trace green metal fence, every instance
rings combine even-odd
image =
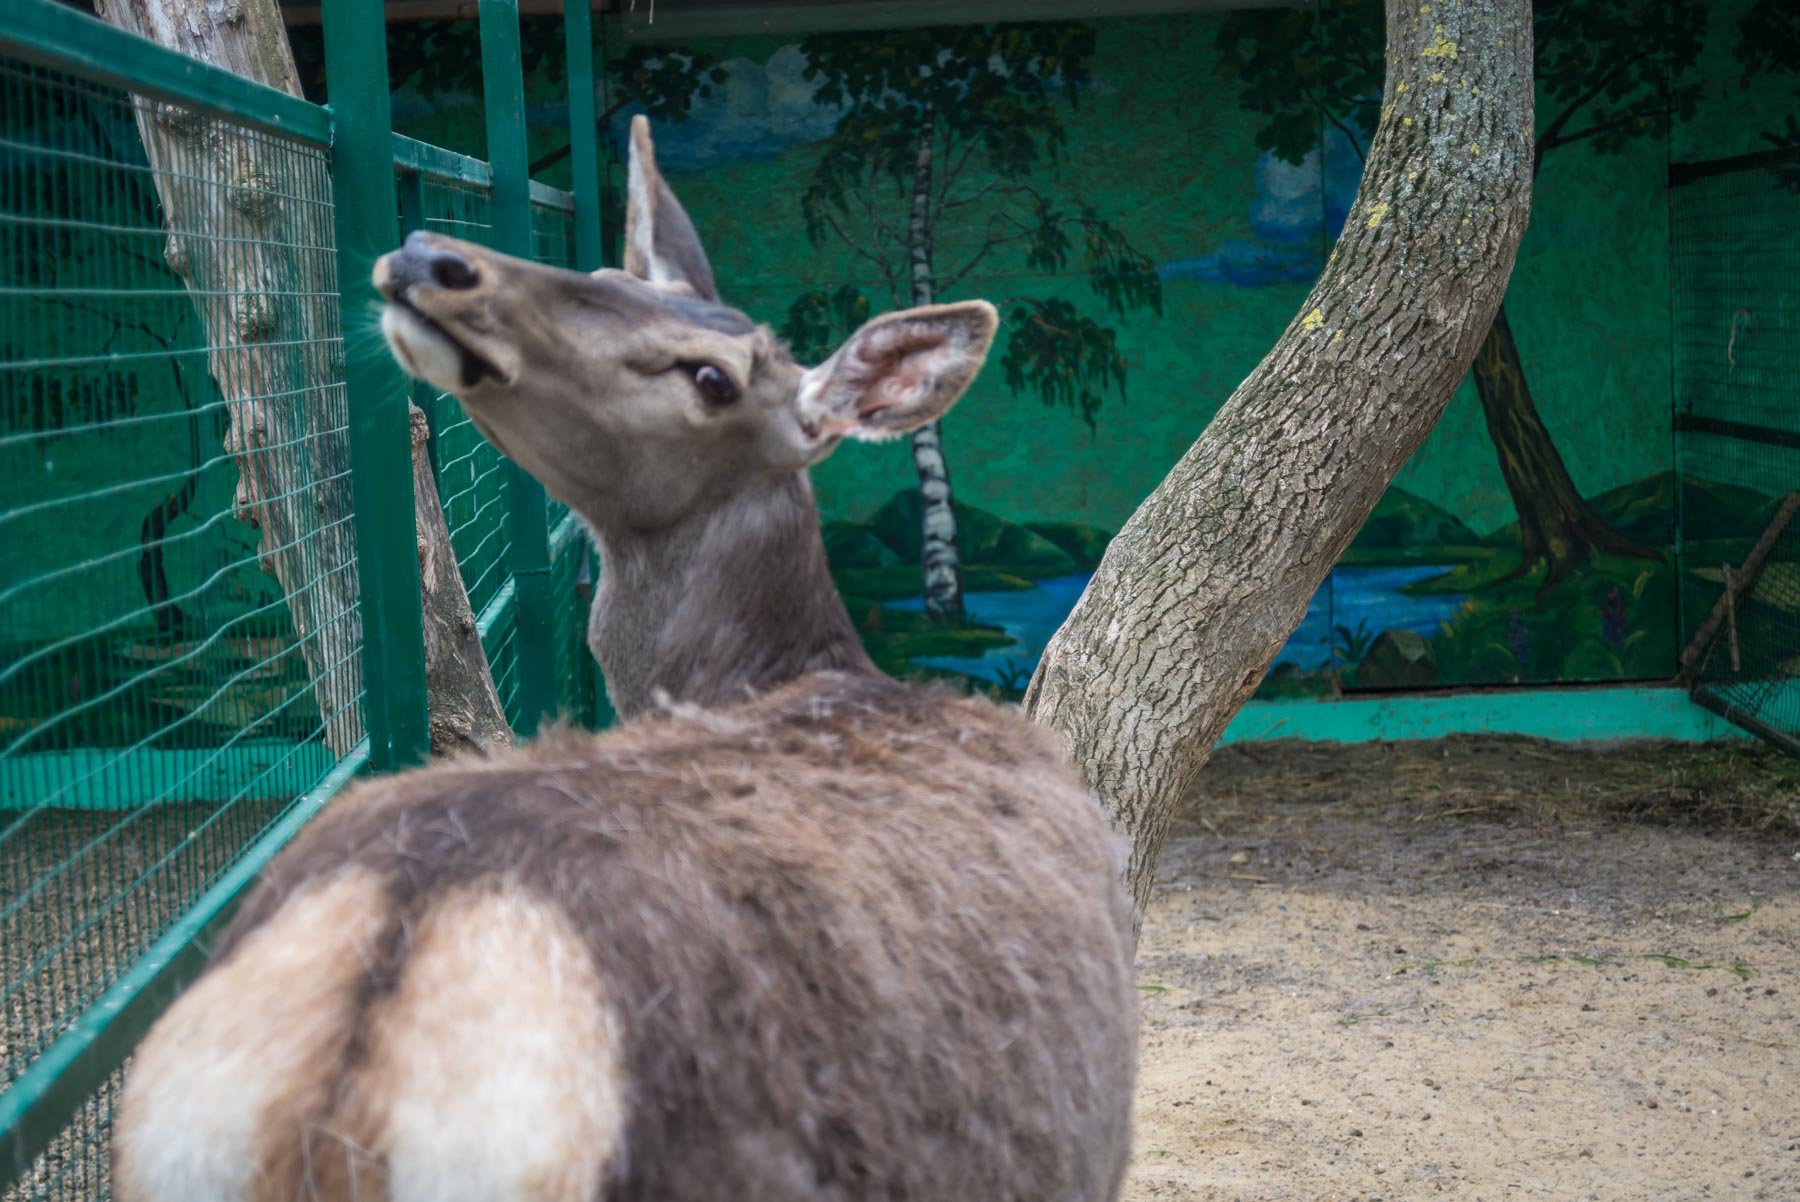
[[[590,138],[576,138],[578,196],[526,181],[515,5],[481,0],[494,167],[392,134],[380,6],[335,0],[325,12],[332,109],[320,108],[159,49],[51,0],[0,2],[0,1192],[6,1200],[106,1197],[106,1138],[119,1068],[137,1038],[202,962],[209,937],[265,862],[354,774],[416,763],[426,751],[424,674],[404,381],[369,328],[368,268],[408,227],[434,228],[566,267],[599,265],[598,182]],[[550,711],[595,722],[601,690],[584,644],[586,596],[598,567],[578,521],[476,435],[453,398],[411,390],[431,419],[433,463],[455,550],[510,719],[526,734]],[[585,3],[568,5],[575,127],[592,129],[592,65]]]
[[[475,429],[455,398],[415,383],[414,401],[431,419],[433,457],[446,519],[471,603],[480,620],[484,644],[503,706],[516,729],[527,729],[528,717],[519,675],[517,604],[508,463]],[[493,231],[491,174],[488,164],[398,137],[400,218],[403,230],[422,228],[502,249]],[[566,505],[544,496],[546,535],[551,551],[551,615],[554,631],[555,699],[552,710],[594,724],[597,720],[598,687],[591,658],[585,651],[585,608],[568,600],[579,597],[584,565],[589,580],[597,569],[591,544]],[[530,185],[529,254],[538,261],[565,268],[578,266],[575,197],[532,181]]]
[[[1682,665],[1697,700],[1771,742],[1800,755],[1800,147],[1671,167],[1671,192],[1677,457],[1682,485],[1679,500],[1680,554],[1686,645]]]

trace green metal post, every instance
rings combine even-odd
[[[572,177],[575,208],[575,268],[590,272],[602,266],[599,179],[592,20],[589,0],[564,0]]]
[[[492,214],[496,250],[522,258],[532,258],[532,233],[518,10],[516,0],[479,0],[478,10],[489,157],[492,173]],[[509,462],[507,478],[508,524],[511,547],[510,569],[516,585],[515,639],[521,703],[520,736],[534,735],[542,719],[556,709],[555,638],[553,627],[547,501],[543,487],[517,464]]]
[[[398,178],[399,210],[401,230],[403,235],[426,227],[423,174],[415,170],[402,170]],[[435,478],[440,479],[439,428],[441,422],[436,391],[421,379],[412,383],[412,401],[426,417],[428,429],[427,455]]]
[[[590,0],[564,0],[572,179],[575,208],[575,265],[578,270],[593,271],[603,265],[604,256],[602,231],[593,32]],[[577,652],[577,670],[581,681],[582,719],[591,729],[610,725],[616,719],[608,703],[599,666],[583,645]],[[588,573],[598,574],[598,556],[584,548],[583,554],[589,556]]]
[[[324,47],[333,123],[332,172],[341,328],[344,332],[344,365],[362,625],[365,711],[372,768],[383,772],[425,762],[430,756],[420,574],[417,559],[407,389],[403,375],[381,344],[347,336],[364,328],[373,291],[369,282],[374,260],[396,246],[396,199],[383,7],[358,0],[324,0]]]

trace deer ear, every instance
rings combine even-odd
[[[654,285],[685,289],[704,299],[717,302],[719,298],[712,270],[693,224],[657,168],[647,117],[637,114],[631,120],[624,258],[625,271]]]
[[[984,300],[909,309],[883,315],[864,324],[827,361],[803,374],[796,402],[799,424],[809,438],[824,440],[843,437],[872,441],[895,437],[937,420],[960,398],[977,374],[992,344],[997,326],[997,310]]]

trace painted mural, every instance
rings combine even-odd
[[[870,648],[889,670],[953,674],[1016,695],[1115,531],[1276,336],[1302,298],[1348,211],[1381,102],[1382,9],[1377,0],[1336,0],[1317,11],[1278,9],[1157,19],[692,44],[616,75],[608,142],[615,148],[631,111],[658,118],[661,160],[708,240],[726,294],[816,357],[874,310],[935,299],[982,295],[1001,307],[1005,329],[983,380],[943,424],[910,450],[847,448],[817,472],[833,569]],[[1724,92],[1760,94],[1785,63],[1747,42],[1771,4],[1546,4],[1538,25],[1539,122],[1536,212],[1507,301],[1438,431],[1401,474],[1273,664],[1264,697],[1451,685],[1667,678],[1677,645],[1665,170],[1672,139]],[[1749,490],[1710,489],[1702,527],[1744,530],[1769,498]],[[649,62],[676,66],[699,85],[671,107],[667,76],[637,99],[629,93]],[[952,556],[920,534],[954,524]]]
[[[637,111],[653,117],[662,165],[704,235],[725,295],[816,358],[873,312],[930,300],[985,297],[1001,308],[1004,329],[982,378],[943,423],[909,444],[845,447],[815,472],[833,572],[869,649],[888,671],[943,675],[1016,697],[1116,531],[1270,346],[1302,301],[1349,209],[1381,100],[1381,7],[1377,0],[1326,0],[1318,8],[699,43],[626,43],[609,30],[601,109],[612,232],[617,233],[625,123]],[[1272,665],[1262,696],[1310,696],[1427,686],[1668,678],[1678,649],[1667,162],[1800,142],[1800,10],[1782,0],[1595,0],[1540,4],[1537,203],[1503,312],[1434,434],[1404,469]],[[241,563],[255,536],[222,512],[233,476],[218,452],[217,397],[185,302],[155,313],[43,311],[24,324],[60,345],[183,352],[162,377],[103,368],[61,381],[6,377],[0,438],[0,505],[96,487],[128,462],[181,485],[122,497],[104,513],[0,542],[0,578],[39,576],[46,547],[91,535],[97,547],[144,546],[95,567],[100,590],[43,585],[43,601],[5,633],[29,643],[97,626],[119,596],[142,597],[143,627],[118,634],[131,646],[283,611],[273,579]],[[394,117],[404,132],[475,155],[486,154],[474,23],[394,26]],[[559,23],[524,22],[530,149],[540,179],[569,184]],[[1689,538],[1728,563],[1793,481],[1754,488],[1689,481],[1683,492]],[[59,250],[5,243],[8,279],[74,278],[125,251],[73,233]],[[155,231],[153,194],[105,195],[124,223]],[[115,158],[134,132],[64,121],[71,150],[102,138]],[[293,31],[310,95],[324,98],[315,31]],[[115,414],[140,419],[91,440],[36,436]],[[77,664],[68,688],[92,690],[105,682]],[[141,271],[167,277],[148,235]],[[0,122],[55,119],[19,110]]]

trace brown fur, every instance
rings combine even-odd
[[[223,941],[211,970],[154,1029],[124,1089],[115,1181],[120,1202],[866,1202],[1112,1202],[1127,1156],[1136,1031],[1130,920],[1104,820],[1047,733],[992,703],[892,682],[874,671],[832,587],[805,471],[844,437],[886,438],[940,417],[975,376],[996,329],[993,306],[972,301],[874,317],[821,366],[804,371],[717,296],[702,248],[654,164],[641,117],[633,129],[633,272],[578,276],[421,233],[377,268],[389,341],[410,370],[454,390],[481,430],[589,520],[604,554],[590,635],[618,708],[640,720],[597,739],[562,732],[498,759],[456,762],[359,786],[336,801],[277,859]],[[690,359],[737,376],[743,395],[725,404],[705,398]],[[659,691],[686,705],[748,701],[715,711],[655,709]]]
[[[546,1074],[541,1089],[556,1097],[593,1096],[595,1079],[620,1074],[623,1143],[608,1151],[603,1114],[588,1124],[599,1158],[571,1142],[568,1179],[517,1196],[561,1200],[596,1162],[606,1170],[592,1199],[1113,1199],[1126,1161],[1136,1025],[1128,916],[1103,820],[1046,735],[996,705],[878,679],[824,674],[733,709],[656,716],[598,738],[557,732],[522,753],[437,767],[356,787],[334,803],[275,864],[221,945],[214,969],[157,1028],[190,1029],[226,995],[279,997],[343,958],[348,943],[312,928],[289,936],[291,957],[274,967],[256,950],[335,880],[380,881],[380,927],[393,936],[352,984],[332,977],[328,1041],[300,1022],[239,1023],[233,1032],[284,1059],[290,1041],[346,1050],[321,1065],[337,1075],[336,1109],[349,1128],[330,1134],[265,1123],[269,1197],[425,1201],[424,1195],[382,1189],[386,1109],[407,1090],[442,1118],[445,1147],[473,1147],[496,1134],[479,1115],[517,1101],[482,1097],[483,1040],[505,1040],[513,1024],[533,1023],[568,1052],[568,1072]],[[526,995],[559,931],[581,942],[588,985]],[[529,954],[496,954],[492,933],[536,908],[556,915]],[[153,1090],[177,1092],[206,1078],[206,1063],[163,1054]],[[323,1171],[316,1150],[334,1140],[370,1150],[350,1188],[352,1156]],[[122,1202],[175,1202],[121,1176]]]

